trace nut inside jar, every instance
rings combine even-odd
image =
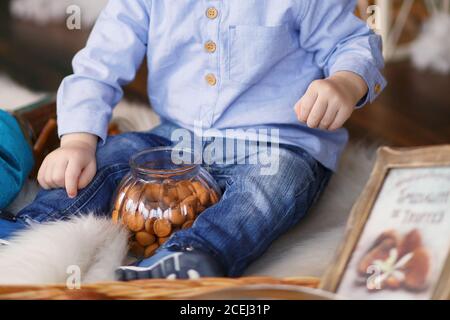
[[[175,232],[192,227],[199,215],[219,201],[221,193],[219,188],[214,180],[205,169],[197,165],[182,165],[174,164],[174,154],[180,154],[169,148],[158,148],[143,152],[133,157],[131,161],[131,171],[122,181],[116,193],[111,214],[113,221],[126,227],[130,232],[130,252],[139,258],[149,257],[155,253],[159,247],[165,244]]]

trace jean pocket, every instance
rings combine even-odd
[[[262,26],[237,25],[229,27],[229,77],[231,81],[247,84],[254,84],[258,82],[275,66],[282,60],[298,48],[298,41],[293,30],[288,25],[272,26]]]

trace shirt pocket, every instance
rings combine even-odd
[[[263,78],[282,60],[298,48],[298,40],[295,36],[295,33],[290,29],[288,25],[272,26],[235,25],[229,27],[229,77],[231,81],[247,84],[254,84],[259,82]]]

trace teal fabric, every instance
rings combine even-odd
[[[23,134],[16,120],[8,113],[0,110],[0,210],[6,208],[13,201],[20,191],[34,165],[34,161],[32,151]]]

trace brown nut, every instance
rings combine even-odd
[[[408,253],[413,251],[422,246],[422,237],[419,230],[415,229],[410,232],[403,237],[399,243],[399,257],[401,257],[407,254]]]
[[[191,181],[190,180],[188,185],[187,185],[190,190],[192,194],[195,194],[195,190],[193,186],[192,185]]]
[[[172,225],[169,220],[163,219],[159,219],[154,222],[154,230],[155,234],[159,237],[166,237],[170,235],[172,231]]]
[[[177,182],[177,192],[178,198],[179,200],[183,200],[188,197],[192,195],[192,192],[189,186],[190,186],[190,182],[185,180],[184,180]]]
[[[138,232],[135,236],[136,240],[141,246],[146,247],[154,243],[156,240],[155,236],[146,232]]]
[[[134,202],[138,202],[141,196],[143,191],[143,187],[142,184],[137,183],[129,188],[126,193],[126,198],[133,201]]]
[[[177,203],[176,199],[169,196],[165,196],[162,198],[162,202],[164,206],[169,208],[175,206]]]
[[[206,192],[207,193],[203,193],[198,195],[199,199],[200,202],[203,207],[205,207],[209,206],[210,202],[211,202],[210,198],[210,194]]]
[[[396,247],[396,241],[391,238],[386,238],[374,248],[369,251],[360,261],[358,265],[358,273],[363,276],[367,274],[368,268],[373,265],[374,265],[374,261],[378,260],[385,261],[390,255],[390,250]]]
[[[194,223],[194,221],[193,220],[189,220],[183,224],[182,229],[187,229],[191,228]]]
[[[126,226],[127,226],[128,218],[129,214],[127,212],[123,211],[122,212],[121,218],[120,216],[123,225]]]
[[[402,284],[400,280],[398,278],[391,276],[386,281],[384,285],[392,289],[399,289]]]
[[[412,252],[413,256],[406,264],[403,269],[405,276],[404,282],[404,286],[409,289],[415,291],[423,290],[427,286],[427,282],[428,276],[430,269],[430,256],[428,252],[424,247],[420,247]]]
[[[167,195],[170,198],[174,200],[172,201],[178,201],[178,192],[176,187],[174,186],[172,186],[168,188]]]
[[[181,206],[181,210],[182,214],[186,217],[186,220],[195,220],[196,216],[196,212],[195,211],[191,205],[183,205]]]
[[[398,234],[395,230],[389,230],[382,232],[376,239],[370,248],[369,251],[380,245],[384,240],[389,239],[393,242],[395,246],[397,246],[400,238]]]
[[[199,214],[206,210],[206,207],[202,206],[198,206],[197,209],[197,214]]]
[[[150,202],[158,202],[161,197],[162,193],[162,188],[160,184],[156,184],[152,183],[153,184],[148,184],[146,185],[144,194],[146,199]]]
[[[112,220],[114,224],[117,224],[119,220],[119,211],[115,210],[112,213]]]
[[[162,188],[160,198],[161,199],[163,204],[167,207],[171,207],[173,205],[178,202],[178,197],[177,190],[174,184],[171,180],[165,180],[165,182],[162,186]]]
[[[158,219],[154,218],[150,218],[145,221],[145,228],[146,232],[153,235],[155,234],[154,229],[154,222]]]
[[[159,204],[158,202],[154,202],[145,200],[145,206],[148,210],[152,211],[151,210],[159,208]]]
[[[154,243],[146,248],[145,249],[143,256],[146,258],[151,257],[156,251],[159,248],[159,244],[158,243]]]
[[[210,195],[208,191],[200,182],[196,181],[192,183],[193,188],[194,187],[196,195],[197,195],[200,202],[202,206],[208,206],[210,203]]]
[[[144,217],[140,214],[137,214],[133,215],[129,215],[127,219],[127,225],[130,230],[134,232],[138,232],[144,229],[145,225],[145,222]]]
[[[198,203],[198,198],[194,195],[192,195],[183,200],[181,203],[182,206],[191,206],[194,210],[195,211],[197,207]]]
[[[183,225],[186,220],[186,215],[182,213],[182,212],[179,207],[177,207],[175,208],[170,210],[169,213],[169,219],[173,224],[178,226]]]
[[[140,257],[144,256],[145,250],[145,248],[138,243],[136,242],[132,242],[130,246],[130,252],[134,255],[138,257]]]

